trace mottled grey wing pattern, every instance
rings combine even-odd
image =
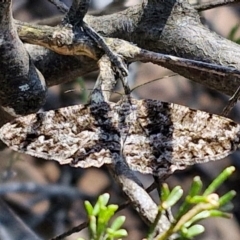
[[[177,169],[196,163],[221,159],[237,149],[239,144],[240,126],[229,119],[197,110],[193,110],[180,105],[151,100],[137,100],[125,98],[116,104],[108,102],[87,106],[80,105],[63,108],[57,110],[34,114],[19,118],[3,126],[0,130],[0,137],[11,149],[46,159],[52,159],[57,161],[61,164],[71,164],[76,167],[88,167],[92,166],[99,167],[104,164],[111,163],[113,154],[121,154],[133,170],[137,170],[143,173],[150,173],[157,175],[163,169],[173,166]]]
[[[14,121],[3,126],[0,130],[0,137],[11,149],[41,158],[58,161],[61,164],[70,164],[72,163],[84,168],[92,166],[99,167],[105,163],[111,163],[111,158],[110,151],[102,146],[103,144],[99,138],[101,135],[101,130],[92,114],[90,114],[90,108],[82,105],[72,106],[26,116],[15,119]],[[112,120],[110,112],[107,117]]]
[[[189,165],[222,159],[238,148],[240,140],[240,125],[227,118],[212,114],[203,111],[190,109],[187,107],[171,103],[167,103],[155,100],[132,100],[132,103],[135,108],[135,115],[133,110],[132,113],[133,124],[130,125],[130,133],[124,143],[123,153],[127,161],[132,168],[141,172],[154,174],[157,175],[163,169],[170,168],[171,165],[175,167],[174,170],[181,169],[185,166]]]

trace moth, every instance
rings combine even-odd
[[[70,164],[75,167],[100,167],[104,164],[111,164],[113,160],[113,154],[120,154],[132,170],[136,170],[142,173],[151,174],[158,176],[162,173],[184,168],[189,165],[222,159],[238,148],[240,141],[240,125],[227,118],[175,104],[152,100],[136,100],[131,98],[121,100],[117,103],[107,102],[94,103],[87,105],[77,105],[39,113],[17,118],[12,122],[5,124],[0,130],[0,139],[13,150],[49,160],[55,160],[62,164]]]

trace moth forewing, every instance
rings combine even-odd
[[[181,169],[189,165],[222,159],[238,148],[239,144],[240,129],[240,125],[234,122],[230,119],[198,110],[194,110],[187,107],[175,104],[162,102],[155,100],[132,100],[132,103],[136,105],[137,116],[137,120],[134,124],[138,130],[127,137],[125,142],[124,153],[129,164],[132,168],[141,172],[159,175],[159,172],[168,171],[171,169]],[[138,129],[142,129],[141,133]]]
[[[193,110],[183,106],[172,104],[172,117],[173,127],[173,160],[179,161],[187,164],[185,165],[216,160],[221,159],[237,149],[239,145],[240,125],[230,119],[198,110]]]
[[[50,160],[55,160],[62,164],[73,164],[74,166],[85,167],[83,168],[92,166],[99,167],[105,163],[109,163],[111,159],[108,149],[100,149],[96,146],[99,140],[99,128],[94,123],[95,119],[89,114],[89,107],[81,105],[77,105],[75,106],[67,107],[40,113],[33,114],[15,119],[14,121],[6,124],[0,129],[0,137],[3,142],[13,150],[28,154],[34,156]],[[98,150],[91,152],[91,147]]]

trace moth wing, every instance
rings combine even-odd
[[[99,167],[104,164],[111,163],[110,151],[107,149],[99,149],[102,147],[98,145],[99,137],[99,129],[95,124],[95,119],[91,116],[89,107],[81,105],[74,105],[76,106],[67,107],[40,113],[33,114],[15,119],[14,121],[6,124],[0,129],[0,137],[3,142],[13,150],[45,159],[58,161],[61,164],[70,164],[76,167],[82,167],[84,168],[92,166]]]
[[[133,127],[129,129],[130,134],[126,137],[123,148],[123,154],[131,168],[144,173],[149,173],[159,175],[159,171],[182,169],[189,165],[222,159],[238,148],[240,132],[240,125],[227,118],[212,114],[203,111],[191,109],[187,107],[176,104],[168,103],[155,100],[132,100],[136,114],[135,122]]]

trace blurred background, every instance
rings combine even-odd
[[[119,204],[124,203],[124,196],[105,168],[76,169],[68,166],[61,166],[53,161],[48,161],[13,152],[8,149],[0,152],[0,197],[6,201],[9,207],[14,211],[13,216],[17,216],[42,239],[49,239],[85,221],[86,217],[82,202],[87,199],[94,202],[100,193],[110,192],[111,202]],[[187,191],[194,176],[199,175],[206,185],[226,167],[232,165],[236,166],[236,171],[218,192],[222,194],[232,189],[238,192],[233,201],[233,219],[222,219],[218,218],[204,221],[203,224],[207,231],[197,239],[224,240],[228,239],[235,240],[240,239],[240,230],[239,226],[240,220],[240,153],[236,152],[229,157],[218,162],[196,165],[173,175],[167,181],[171,187],[181,185]],[[229,97],[190,81],[180,76],[175,76],[162,79],[138,88],[132,93],[135,98],[148,98],[181,104],[193,108],[219,114],[227,103]],[[86,76],[77,78],[75,81],[50,88],[47,102],[44,107],[45,110],[86,102],[89,92],[93,88],[97,75],[97,71]],[[218,34],[236,41],[240,40],[240,32],[238,28],[240,21],[240,5],[235,4],[231,7],[221,7],[201,13],[203,23]],[[13,0],[14,18],[28,22],[41,22],[60,14],[56,7],[46,0]],[[168,70],[152,64],[133,63],[130,67],[129,82],[132,88],[155,79],[172,74]],[[127,217],[125,226],[129,234],[128,239],[136,240],[146,237],[148,228],[141,220],[133,208],[129,207],[119,213]],[[90,13],[95,15],[108,14],[122,10],[128,6],[143,2],[139,0],[100,0],[102,1],[92,0]],[[23,239],[18,237],[20,224],[13,222],[7,207],[0,202],[0,239],[8,240]],[[240,106],[238,103],[229,116],[240,124]],[[136,173],[146,188],[152,183],[153,177]],[[88,238],[85,230],[65,238],[71,240],[81,237]],[[152,195],[156,202],[159,202],[157,193],[153,191]],[[70,6],[71,0],[65,0],[66,5]],[[198,1],[191,1],[194,5]],[[114,94],[113,101],[117,99]],[[122,91],[118,86],[117,91]]]

